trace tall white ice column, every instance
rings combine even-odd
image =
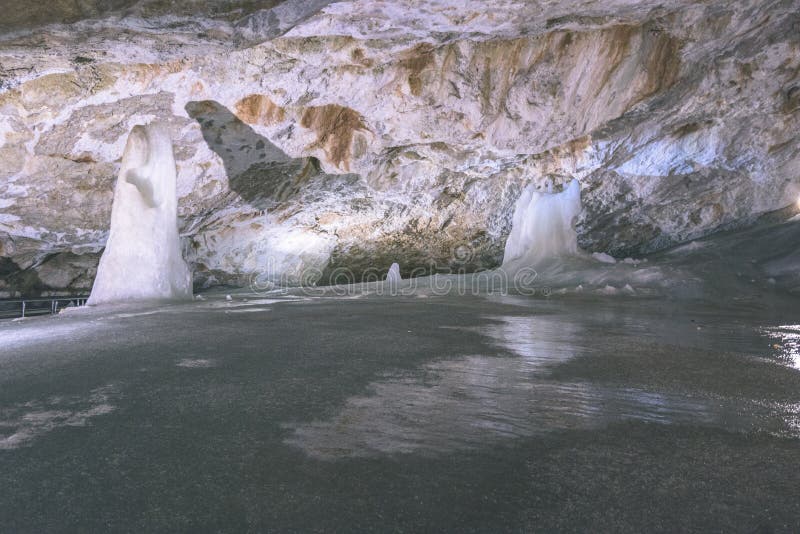
[[[506,244],[502,268],[517,268],[537,265],[547,260],[578,254],[577,234],[573,226],[574,220],[581,212],[580,185],[577,180],[573,180],[559,193],[548,193],[536,191],[532,185],[526,188],[516,203],[512,223],[512,228]]]
[[[171,138],[164,124],[154,123],[146,126],[136,125],[129,135],[115,189],[111,218],[110,234],[100,262],[88,304],[92,305],[109,302],[144,300],[166,300],[189,299],[192,295],[192,278],[188,267],[182,257],[177,225],[176,169]]]

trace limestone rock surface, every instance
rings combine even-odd
[[[114,183],[129,128],[158,119],[165,123],[174,142],[184,257],[193,265],[196,286],[219,284],[248,285],[255,279],[293,283],[320,281],[346,271],[354,276],[398,261],[406,278],[410,273],[495,267],[501,263],[515,202],[527,185],[559,188],[577,177],[584,206],[577,227],[579,243],[586,251],[625,256],[650,252],[750,221],[759,214],[796,204],[800,187],[800,1],[536,0],[262,1],[176,1],[88,0],[49,3],[50,9],[17,9],[0,24],[0,295],[86,291],[108,236]]]

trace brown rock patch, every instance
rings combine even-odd
[[[339,168],[349,171],[350,151],[354,135],[357,131],[369,131],[362,116],[353,109],[333,104],[322,106],[306,108],[301,120],[301,125],[306,128],[312,129],[317,133],[317,138],[312,148],[321,147],[325,152],[327,159]]]
[[[235,113],[238,118],[244,122],[250,124],[257,124],[267,126],[281,122],[285,119],[285,110],[277,105],[268,97],[264,95],[254,94],[246,97],[237,102],[235,106]]]
[[[800,108],[800,86],[793,86],[786,91],[783,109],[785,113],[790,113]]]
[[[647,97],[672,86],[677,80],[681,64],[681,55],[682,43],[676,38],[666,32],[653,33],[648,31],[643,45],[647,52],[645,70],[646,68],[646,77],[643,89],[643,96]]]
[[[420,96],[422,89],[422,81],[421,74],[434,60],[435,49],[433,45],[426,43],[420,43],[404,54],[399,64],[401,68],[405,69],[408,73],[407,81],[412,94],[415,96]]]
[[[355,48],[351,53],[351,58],[353,62],[368,68],[374,66],[374,60],[366,57],[364,50],[360,48]]]

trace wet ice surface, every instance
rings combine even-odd
[[[621,297],[539,298],[494,295],[321,297],[233,294],[229,301],[222,292],[196,302],[74,311],[57,317],[0,323],[0,488],[0,518],[10,531],[109,530],[432,530],[436,531],[577,530],[797,530],[798,477],[795,468],[800,460],[800,371],[797,367],[800,311],[793,299],[767,298],[722,303]]]
[[[774,327],[763,328],[764,335],[773,340],[773,348],[778,351],[778,358],[793,368],[800,370],[800,324],[784,325]]]
[[[176,365],[179,367],[190,368],[207,368],[214,367],[216,364],[214,360],[208,359],[196,359],[184,358],[179,361]]]
[[[798,405],[724,395],[711,391],[681,389],[637,387],[618,379],[619,387],[585,380],[564,380],[565,370],[603,353],[624,350],[639,359],[657,358],[682,359],[668,352],[682,345],[700,353],[689,353],[690,358],[701,358],[708,342],[724,353],[758,354],[764,341],[773,340],[770,359],[795,368],[800,327],[788,326],[761,329],[761,339],[740,323],[747,318],[730,314],[733,325],[707,318],[658,323],[658,315],[642,318],[613,313],[617,304],[582,302],[573,305],[595,305],[600,309],[586,310],[579,321],[566,320],[561,313],[510,315],[481,315],[484,326],[456,329],[479,333],[502,351],[500,355],[472,355],[425,364],[418,373],[389,373],[368,385],[369,395],[351,397],[341,411],[329,420],[294,426],[294,435],[286,441],[317,457],[367,456],[381,453],[458,450],[484,446],[490,441],[531,436],[564,429],[594,429],[625,420],[718,427],[731,431],[751,432],[758,431],[798,438]],[[495,299],[502,302],[536,308],[542,304],[520,296]],[[690,374],[700,362],[692,361],[681,372]],[[619,346],[622,339],[635,344],[632,349]],[[630,364],[619,370],[623,375],[631,372]],[[675,378],[668,374],[656,377],[661,381]],[[719,368],[720,373],[733,371]]]

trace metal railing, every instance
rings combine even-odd
[[[68,297],[40,297],[32,298],[0,299],[0,319],[22,318],[26,317],[51,314],[55,314],[65,307],[84,306],[89,296],[70,296]]]

